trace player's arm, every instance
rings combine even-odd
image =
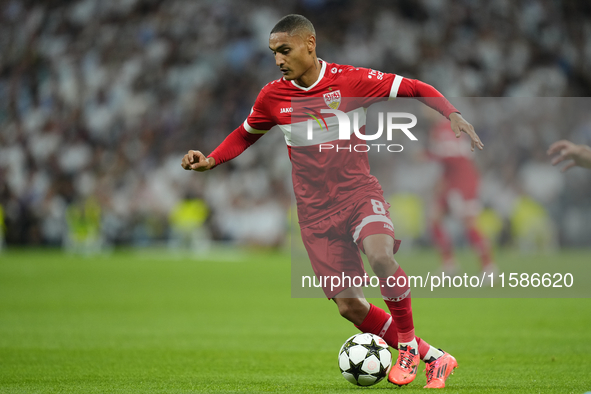
[[[432,86],[418,80],[404,78],[397,76],[394,83],[399,83],[398,87],[395,93],[395,97],[412,97],[419,98],[420,101],[439,112],[444,116],[449,119],[451,123],[451,127],[458,139],[462,132],[468,134],[471,139],[471,148],[473,152],[475,147],[482,150],[484,146],[471,124],[465,120],[456,108],[436,89]]]
[[[241,125],[226,137],[222,143],[207,157],[201,152],[197,150],[190,150],[182,159],[182,167],[186,170],[192,170],[200,172],[209,170],[216,166],[233,159],[239,155],[252,145],[274,125],[273,120],[269,117],[264,104],[264,98],[265,94],[261,91],[250,114],[242,125]]]
[[[257,134],[249,133],[245,128],[243,124],[224,139],[224,141],[207,157],[201,152],[197,150],[191,150],[182,158],[182,167],[186,170],[192,170],[200,172],[206,171],[211,169],[215,166],[228,161],[238,156],[259,139],[263,134]]]

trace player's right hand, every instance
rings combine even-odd
[[[191,150],[186,154],[184,155],[181,166],[186,170],[192,170],[202,172],[206,171],[210,169],[215,166],[215,159],[211,157],[207,158],[202,152],[195,150]]]

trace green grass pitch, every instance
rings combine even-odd
[[[400,389],[384,382],[369,388],[357,388],[341,378],[337,364],[337,353],[342,343],[357,330],[341,318],[332,302],[322,299],[290,299],[290,262],[288,253],[225,249],[200,258],[163,251],[119,251],[107,256],[85,257],[65,255],[57,251],[35,250],[12,250],[0,255],[0,393],[253,393],[270,392],[293,393],[358,393],[368,390],[401,390],[405,392],[424,392],[425,377],[422,371],[413,383]],[[448,381],[445,391],[452,393],[583,393],[591,390],[591,299],[414,299],[413,306],[417,333],[431,343],[448,351],[457,358],[460,367]],[[570,258],[580,258],[582,264],[591,264],[591,252],[571,252]],[[418,258],[438,260],[432,251],[403,257],[406,262]],[[535,256],[513,258],[536,260]]]

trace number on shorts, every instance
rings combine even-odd
[[[382,202],[378,200],[372,199],[371,200],[371,201],[373,208],[374,213],[384,215],[386,214],[386,210]]]

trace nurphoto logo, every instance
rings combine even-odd
[[[319,114],[315,111],[317,116],[307,113],[312,119],[308,119],[307,124],[307,140],[314,140],[314,120],[320,125],[321,130],[324,130],[318,118],[319,116],[328,130],[328,126],[324,118],[321,114],[334,114],[338,123],[338,140],[350,140],[352,132],[360,139],[366,141],[374,141],[381,137],[386,129],[386,139],[392,142],[395,129],[401,131],[412,141],[417,141],[417,137],[409,130],[417,124],[417,117],[411,113],[405,112],[378,112],[378,130],[373,134],[363,134],[360,130],[360,123],[364,124],[359,119],[359,115],[358,111],[352,111],[353,121],[351,122],[348,114],[337,109],[321,109]],[[356,152],[368,152],[373,145],[379,151],[384,145],[389,152],[402,152],[403,146],[399,144],[357,144],[353,146],[344,147],[328,143],[321,143],[319,146],[319,152],[336,149],[336,151],[343,150],[351,152],[351,148]],[[401,123],[399,119],[405,119],[410,122]],[[386,124],[384,128],[384,118]]]

